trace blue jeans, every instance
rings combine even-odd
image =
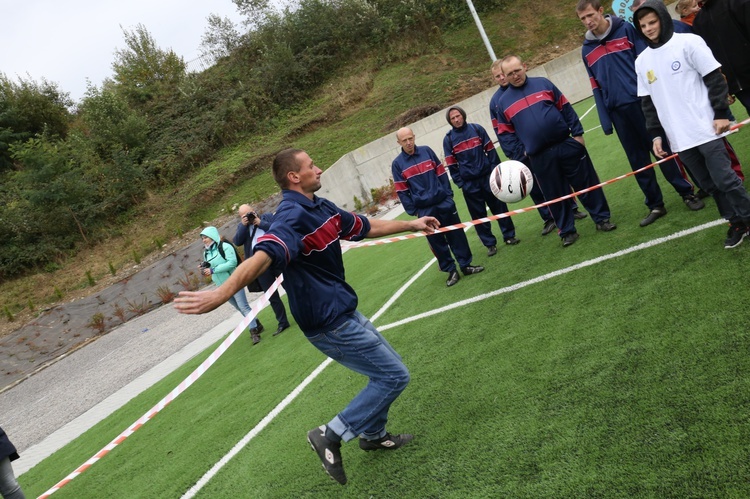
[[[390,406],[406,387],[410,380],[409,371],[403,363],[400,356],[362,313],[355,311],[345,322],[336,329],[307,338],[311,343],[324,354],[346,367],[369,378],[368,384],[341,412],[328,423],[328,427],[345,441],[349,441],[360,435],[369,440],[381,438],[387,433],[385,429]]]
[[[6,499],[25,499],[25,496],[18,483],[13,471],[12,466],[8,457],[0,459],[0,495]]]
[[[251,312],[251,308],[248,303],[247,298],[244,291],[244,288],[242,288],[234,295],[228,300],[231,305],[236,309],[245,317]],[[249,328],[257,328],[257,321],[255,318],[249,323]]]

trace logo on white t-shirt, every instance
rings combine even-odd
[[[681,63],[678,61],[674,61],[671,65],[672,70],[674,71],[678,71],[681,67]]]

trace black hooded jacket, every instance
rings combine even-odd
[[[693,31],[704,39],[716,58],[722,65],[722,71],[726,77],[730,93],[734,94],[744,90],[750,89],[750,0],[707,0],[696,16],[693,26]]]

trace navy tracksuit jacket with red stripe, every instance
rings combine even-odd
[[[453,194],[446,170],[432,149],[426,146],[415,146],[414,153],[410,155],[403,151],[392,162],[392,174],[396,191],[406,212],[413,216],[434,216],[444,226],[461,223],[453,198]],[[437,259],[441,270],[448,273],[457,269],[451,253],[451,249],[461,269],[471,264],[472,254],[464,231],[459,229],[427,236],[428,243]]]
[[[583,136],[583,128],[575,111],[560,90],[548,78],[528,77],[520,87],[509,86],[498,101],[497,130],[501,143],[513,148],[519,140],[531,160],[531,166],[546,199],[553,200],[570,193],[570,186],[579,191],[600,182],[585,147],[570,136]],[[608,203],[601,189],[578,196],[596,224],[610,218]],[[576,232],[571,206],[567,203],[558,202],[549,206],[561,237]]]
[[[484,128],[477,124],[466,123],[460,128],[452,127],[443,139],[443,146],[446,164],[456,185],[461,189],[472,219],[485,218],[488,206],[492,214],[497,215],[508,211],[507,205],[494,196],[489,185],[489,177],[494,167],[500,163],[500,159],[492,142]],[[490,223],[474,225],[478,235],[484,246],[489,247],[497,245],[497,240],[492,232]],[[505,241],[515,237],[515,228],[511,218],[502,218],[497,220]]]

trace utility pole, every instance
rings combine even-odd
[[[494,62],[496,59],[495,53],[485,32],[482,24],[471,0],[466,0],[475,22],[480,33],[482,39],[488,52],[492,62]]]

